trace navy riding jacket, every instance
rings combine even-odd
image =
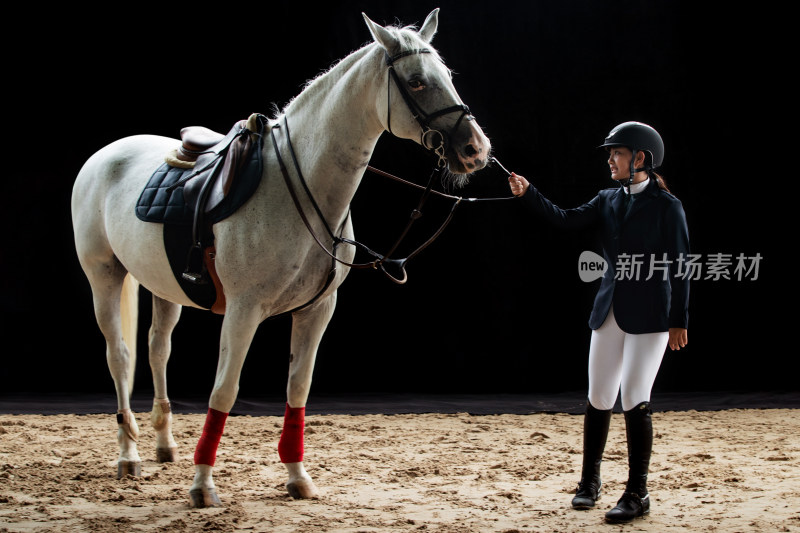
[[[681,261],[689,259],[689,240],[686,218],[681,202],[671,194],[660,188],[655,179],[651,179],[647,187],[637,194],[629,212],[626,217],[626,192],[620,187],[600,191],[597,196],[587,203],[574,209],[562,209],[550,202],[532,184],[521,199],[525,206],[557,227],[568,229],[578,229],[599,226],[603,254],[608,267],[602,278],[589,321],[590,329],[597,329],[603,324],[612,305],[617,323],[624,332],[638,334],[667,331],[671,327],[688,328],[689,279],[681,273]]]

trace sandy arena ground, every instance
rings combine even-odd
[[[284,490],[285,475],[276,453],[282,418],[235,416],[228,419],[215,470],[215,480],[224,507],[199,510],[188,508],[188,490],[193,474],[192,456],[205,416],[175,414],[174,433],[180,447],[178,463],[157,464],[148,413],[138,413],[143,477],[116,479],[116,421],[108,415],[0,415],[0,531],[5,532],[355,532],[451,532],[690,531],[759,532],[800,531],[800,411],[789,409],[654,413],[655,441],[650,480],[653,509],[649,517],[624,526],[604,524],[603,516],[622,492],[627,469],[623,416],[614,415],[603,470],[605,492],[596,510],[574,511],[568,506],[580,472],[582,416],[562,414],[476,416],[464,414],[363,415],[311,415],[307,417],[305,465],[322,492],[321,500],[292,500]]]

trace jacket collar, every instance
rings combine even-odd
[[[644,207],[651,200],[658,195],[659,188],[656,180],[651,177],[646,189],[636,194],[636,203],[632,206],[630,215],[632,215]],[[626,210],[626,198],[628,194],[623,189],[620,185],[610,202],[615,215],[621,221]]]

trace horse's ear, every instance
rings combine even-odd
[[[388,30],[372,21],[362,11],[362,15],[375,41],[382,45],[390,54],[399,47],[399,43],[397,40]]]
[[[426,42],[429,43],[431,42],[437,30],[438,24],[438,16],[439,8],[436,8],[429,14],[419,32],[420,37]]]

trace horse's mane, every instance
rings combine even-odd
[[[370,41],[335,62],[327,69],[322,71],[316,76],[306,81],[303,85],[300,93],[295,96],[280,110],[277,105],[273,104],[272,117],[274,119],[288,111],[292,105],[312,88],[335,76],[337,72],[345,70],[338,67],[355,63],[375,47],[380,45],[374,41]],[[402,26],[398,25],[384,27],[400,41],[400,47],[395,53],[420,46],[420,39],[417,32],[418,28],[414,25]],[[434,57],[441,60],[437,51],[426,43],[425,48],[429,49]]]

